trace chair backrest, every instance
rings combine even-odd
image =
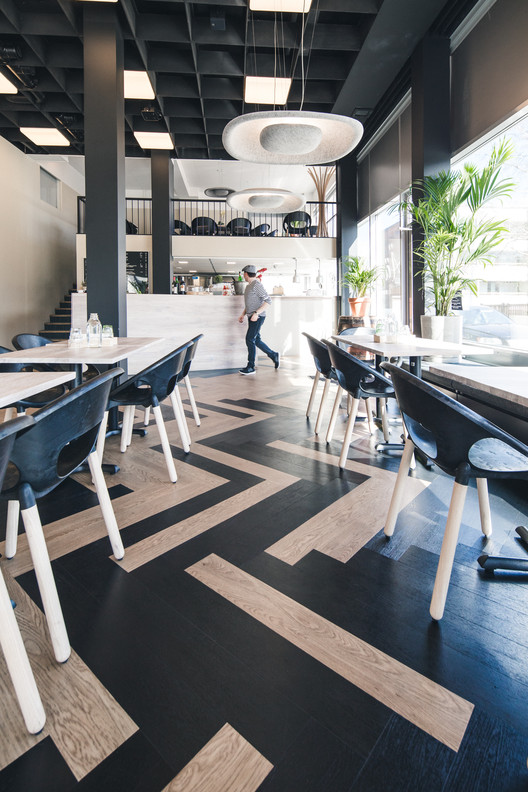
[[[311,223],[311,217],[308,213],[301,211],[296,211],[288,214],[284,217],[283,224],[284,231],[289,234],[308,235]]]
[[[24,363],[16,363],[0,363],[0,372],[7,372],[5,373],[14,372],[21,372],[24,366]],[[8,353],[14,351],[6,347],[0,346],[0,354]]]
[[[317,369],[324,377],[329,378],[334,374],[327,347],[325,343],[305,332],[302,333],[306,338]]]
[[[28,414],[0,424],[0,490],[1,490],[7,466],[12,453],[13,444],[17,433],[33,424],[35,419]]]
[[[47,345],[53,343],[52,341],[36,334],[27,333],[16,334],[12,339],[12,343],[16,350],[24,350]]]
[[[175,234],[180,235],[191,235],[192,233],[190,226],[186,223],[180,220],[175,220],[174,223]]]
[[[183,363],[180,374],[178,376],[178,382],[185,378],[188,374],[191,366],[191,364],[196,352],[198,342],[203,336],[203,334],[199,334],[199,335],[190,340],[189,345],[186,350]]]
[[[367,364],[329,341],[325,341],[332,365],[335,371],[340,386],[356,398],[364,396],[385,395],[395,395],[391,381]]]
[[[242,217],[236,217],[229,221],[226,228],[229,234],[236,236],[249,236],[252,228],[252,224],[250,220],[246,218]]]
[[[193,342],[190,340],[165,356],[147,367],[113,389],[110,395],[110,407],[113,401],[118,403],[121,396],[129,395],[133,397],[134,391],[138,391],[144,386],[148,386],[148,395],[153,397],[155,401],[160,402],[172,393],[183,368],[186,351]],[[143,403],[140,399],[141,394],[138,392],[138,400],[134,403]],[[135,402],[132,397],[131,402]]]
[[[216,222],[211,218],[202,216],[192,219],[191,226],[192,234],[197,235],[216,235],[218,231],[218,227]]]
[[[414,445],[448,474],[456,477],[457,481],[464,484],[472,476],[487,477],[487,474],[526,477],[528,470],[528,447],[486,419],[419,378],[391,363],[383,363],[382,367],[390,374],[402,416],[409,435]]]
[[[270,230],[270,225],[267,223],[261,223],[254,228],[250,231],[250,235],[255,237],[260,236],[266,236]]]
[[[12,453],[11,460],[19,471],[19,483],[29,483],[36,498],[51,491],[85,461],[92,450],[106,409],[113,380],[124,372],[119,368],[112,368],[80,385],[33,413],[34,424],[17,436]]]

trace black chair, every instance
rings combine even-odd
[[[189,225],[184,222],[180,220],[174,220],[174,233],[177,235],[191,235],[192,231]]]
[[[126,234],[129,235],[137,235],[138,233],[138,227],[132,222],[127,219],[126,222]]]
[[[266,234],[266,236],[271,237],[275,237],[279,234],[278,233],[277,229],[275,229],[270,232]]]
[[[0,643],[19,704],[27,729],[32,735],[41,731],[44,725],[46,717],[18,626],[9,594],[1,570],[0,573]],[[31,426],[34,422],[32,416],[23,416],[7,422],[0,424],[0,489],[2,484],[15,439],[16,433]]]
[[[227,223],[226,230],[228,235],[237,236],[251,236],[252,224],[249,219],[242,217],[236,217],[231,220]]]
[[[160,403],[173,394],[179,375],[183,368],[186,350],[192,342],[190,341],[170,353],[133,376],[112,390],[108,404],[108,409],[121,406],[125,408],[121,436],[121,452],[125,451],[131,440],[134,413],[136,406],[152,407],[154,414],[169,475],[171,481],[176,482],[177,476],[166,430],[161,411]],[[183,442],[185,431],[177,415],[179,408],[176,399],[170,398],[178,421]]]
[[[454,479],[454,483],[430,607],[432,619],[440,620],[443,615],[468,484],[471,479],[476,479],[480,510],[481,530],[487,538],[492,531],[487,484],[487,478],[528,478],[528,447],[467,407],[415,376],[391,363],[383,363],[381,367],[390,374],[408,435],[391,500],[384,530],[386,536],[392,536],[398,515],[412,455],[415,449]]]
[[[306,338],[315,363],[316,371],[305,417],[309,418],[315,397],[320,378],[323,377],[325,381],[323,391],[315,425],[314,433],[318,435],[322,419],[323,412],[329,389],[332,383],[337,383],[337,379],[336,374],[332,366],[326,344],[307,333],[303,331],[303,334]]]
[[[114,378],[123,373],[122,369],[114,368],[78,386],[48,405],[32,414],[33,423],[17,435],[12,451],[1,497],[8,501],[5,553],[9,559],[16,553],[19,516],[21,512],[55,655],[58,662],[66,662],[70,653],[69,642],[56,589],[36,501],[51,492],[87,460],[94,483],[114,555],[118,559],[124,558],[124,550],[95,445]]]
[[[209,236],[218,234],[218,225],[214,220],[208,217],[202,216],[193,219],[191,223],[191,230],[193,235],[205,235]]]
[[[67,390],[67,386],[63,384],[18,401],[17,403],[7,408],[6,420],[11,417],[12,410],[16,409],[17,412],[22,413],[28,408],[38,408],[44,406],[50,402],[64,394]],[[30,364],[18,363],[6,363],[0,362],[0,372],[17,372],[35,370],[37,367]],[[0,355],[11,352],[10,348],[0,346]]]
[[[250,236],[258,237],[261,236],[265,236],[269,235],[270,227],[269,223],[262,223],[253,228],[252,228],[250,232]]]
[[[336,374],[339,386],[353,398],[339,462],[340,469],[345,467],[349,448],[359,405],[361,399],[366,400],[367,415],[371,415],[369,398],[378,398],[382,400],[382,424],[385,441],[389,441],[389,431],[385,404],[387,399],[395,396],[394,389],[390,380],[362,361],[327,340],[326,342],[331,363]],[[332,438],[339,407],[341,393],[338,389],[327,433],[326,441],[330,442]]]
[[[308,213],[301,211],[288,213],[284,218],[283,223],[283,228],[286,234],[292,236],[310,236],[311,217]]]

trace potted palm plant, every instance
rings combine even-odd
[[[503,140],[494,149],[487,164],[480,169],[468,163],[460,170],[445,171],[413,183],[414,196],[398,204],[397,208],[404,210],[409,218],[420,227],[422,238],[413,251],[423,266],[418,274],[423,276],[423,288],[426,293],[426,308],[435,312],[422,317],[422,335],[437,339],[462,340],[462,319],[452,313],[452,299],[467,289],[477,295],[477,281],[471,276],[469,266],[477,264],[486,265],[492,261],[492,251],[502,242],[507,231],[504,221],[483,211],[490,202],[510,196],[515,183],[501,176],[502,165],[512,156],[511,144]],[[451,322],[457,324],[454,330],[447,327]]]
[[[379,273],[377,269],[368,267],[362,257],[349,255],[342,258],[342,263],[344,270],[342,284],[347,286],[350,292],[349,303],[351,311],[351,315],[355,317],[363,317],[366,315],[370,302],[367,292],[378,277]]]

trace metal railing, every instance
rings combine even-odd
[[[303,220],[293,220],[286,225],[288,215],[265,213],[252,213],[248,215],[230,208],[225,201],[213,200],[193,200],[171,199],[172,215],[174,222],[173,234],[186,235],[277,236],[336,237],[336,202],[307,202],[303,210],[308,216]],[[127,234],[152,235],[152,199],[140,198],[126,198],[126,216]],[[85,234],[85,221],[86,199],[79,195],[77,206],[77,225],[78,233]]]

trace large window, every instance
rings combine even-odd
[[[494,146],[500,139],[505,138],[513,144],[514,152],[513,157],[501,172],[515,183],[513,197],[489,209],[495,217],[505,218],[509,231],[504,242],[496,249],[492,265],[474,267],[471,274],[478,282],[478,293],[475,297],[469,290],[462,295],[462,314],[464,321],[463,335],[466,340],[501,348],[505,352],[511,350],[528,352],[528,183],[526,175],[528,170],[528,112],[525,111],[484,141],[474,146],[452,161],[452,168],[458,168],[466,161],[480,167],[486,163]]]

